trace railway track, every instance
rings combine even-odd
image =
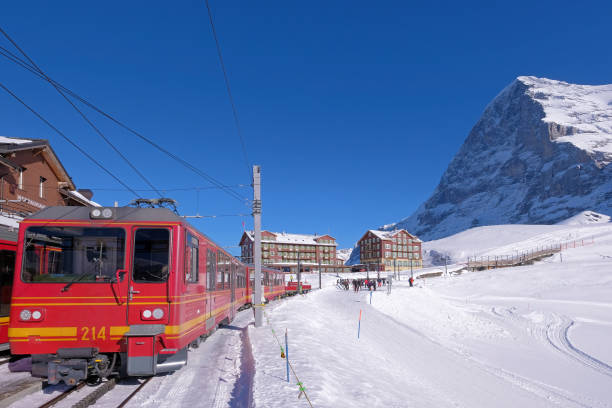
[[[96,403],[96,401],[109,392],[118,384],[118,379],[112,378],[96,387],[90,392],[71,405],[72,408],[85,408]],[[82,389],[86,384],[85,382],[81,382],[76,386],[69,389],[52,399],[39,406],[38,408],[51,408],[74,393]],[[141,383],[125,398],[117,405],[117,408],[123,408],[148,382],[154,377],[148,377]]]

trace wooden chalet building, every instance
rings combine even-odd
[[[422,268],[422,251],[421,247],[422,241],[404,229],[389,231],[368,230],[358,242],[360,250],[360,263],[364,265],[370,270],[387,271],[392,271],[396,269],[416,268]]]
[[[13,226],[17,224],[4,218],[14,219],[18,221],[25,216],[48,206],[74,205],[79,206],[99,206],[91,200],[93,193],[89,190],[76,190],[75,185],[47,140],[0,137],[0,213],[3,217],[0,221],[3,225],[9,224]]]
[[[318,272],[320,266],[321,272],[341,272],[350,271],[350,267],[344,266],[344,262],[336,256],[336,239],[329,235],[310,235],[282,233],[266,231],[262,231],[262,264],[270,267],[277,268],[286,273],[297,273],[299,261],[302,272]],[[254,231],[245,231],[242,236],[240,242],[242,260],[247,263],[253,263],[254,241]]]

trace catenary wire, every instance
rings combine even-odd
[[[100,137],[125,161],[139,177],[161,197],[163,197],[161,193],[123,153],[105,136],[101,130],[92,123],[89,119],[65,94],[59,87],[49,80],[49,77],[44,72],[12,38],[8,34],[0,25],[0,31],[13,45],[30,63],[56,90],[77,112]]]
[[[169,151],[145,136],[130,127],[99,108],[92,103],[56,81],[49,77],[45,78],[25,61],[12,53],[4,47],[0,46],[0,54],[12,62],[27,70],[40,78],[56,85],[65,92],[82,103],[100,114],[168,156],[213,185],[239,201],[249,205],[249,199],[238,193],[231,188],[222,183],[190,163]]]
[[[216,47],[217,52],[224,78],[226,88],[230,102],[234,119],[241,144],[244,159],[250,179],[253,178],[252,171],[248,157],[245,143],[236,107],[230,85],[229,79],[222,55],[221,49],[215,27],[211,9],[209,4],[209,0],[205,0],[210,24]]]
[[[96,165],[105,172],[118,182],[129,191],[133,193],[137,197],[139,197],[135,190],[134,190],[105,167],[93,157],[47,120],[35,110],[26,103],[9,89],[0,81],[0,87],[29,110],[43,122],[49,127],[63,138]]]

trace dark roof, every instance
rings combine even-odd
[[[18,233],[12,229],[2,225],[0,225],[0,240],[10,241],[13,242],[17,242],[18,237]]]
[[[49,146],[48,140],[44,139],[29,139],[11,138],[18,140],[29,140],[29,142],[21,143],[0,143],[0,153],[5,153],[23,150],[27,150],[39,147],[44,147]]]
[[[184,219],[168,209],[162,208],[144,208],[122,207],[111,207],[115,212],[116,215],[113,221],[150,221],[173,222],[184,222]],[[47,207],[25,218],[25,220],[43,219],[44,220],[66,220],[89,221],[92,208],[80,206],[56,206],[52,207]]]

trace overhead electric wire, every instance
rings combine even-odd
[[[77,112],[89,125],[132,169],[150,187],[161,197],[163,196],[161,193],[137,168],[107,137],[103,134],[101,130],[92,123],[88,118],[64,93],[58,86],[54,84],[44,72],[12,38],[8,34],[0,25],[0,31],[13,45],[30,63],[56,90]]]
[[[29,110],[43,122],[63,138],[85,156],[100,168],[137,197],[139,197],[135,190],[130,187],[124,182],[116,176],[93,157],[47,120],[40,114],[26,103],[20,98],[10,90],[0,81],[0,87]]]
[[[223,74],[226,88],[232,109],[234,119],[241,144],[243,154],[250,181],[253,178],[251,165],[248,159],[247,152],[238,115],[237,110],[231,90],[229,79],[222,55],[220,44],[217,35],[209,2],[209,0],[205,0],[212,32],[215,42],[218,56]]]
[[[244,203],[249,204],[249,199],[236,192],[229,186],[227,186],[190,163],[169,151],[153,141],[112,116],[99,108],[87,100],[61,84],[49,77],[44,77],[25,61],[12,53],[4,47],[0,46],[0,54],[12,62],[29,71],[40,78],[52,83],[77,100],[139,138],[173,159],[199,176],[231,196]]]

